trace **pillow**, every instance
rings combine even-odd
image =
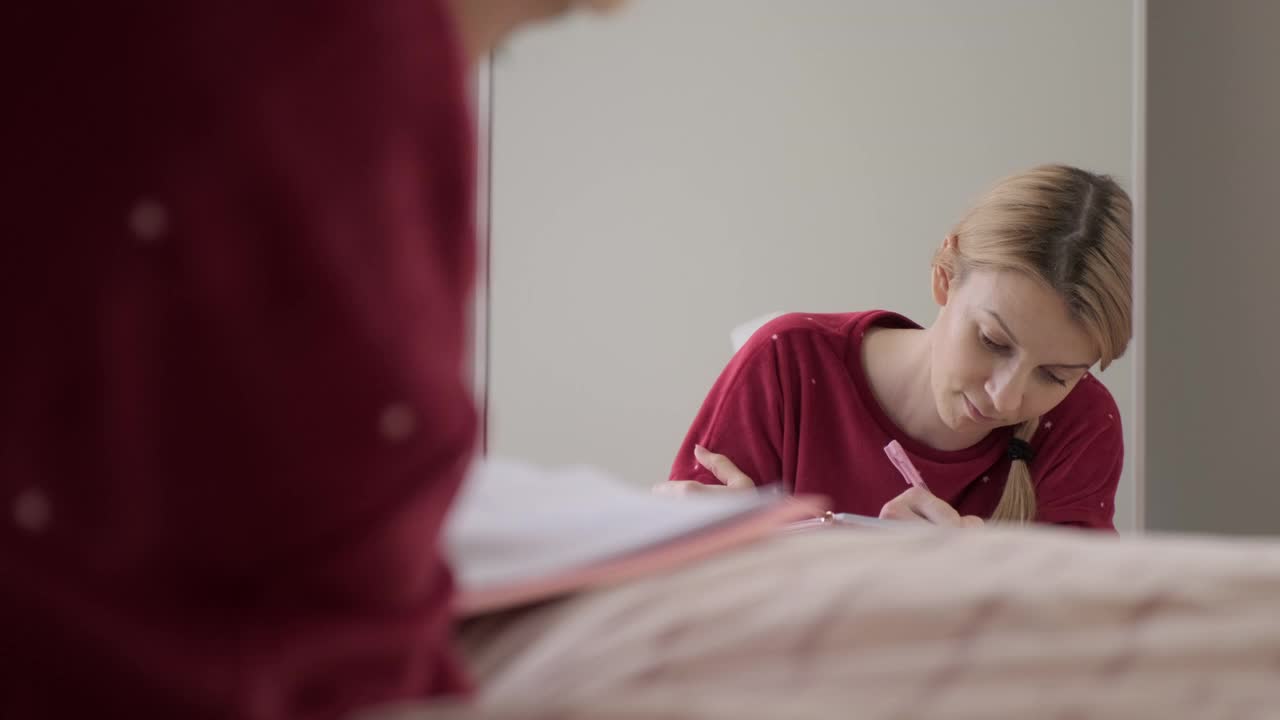
[[[770,321],[785,314],[782,312],[773,312],[748,321],[737,326],[731,331],[730,336],[733,349],[735,353],[743,346],[758,329]]]

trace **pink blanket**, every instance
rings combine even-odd
[[[1006,718],[1280,717],[1280,542],[1171,537],[1119,538],[1048,529],[949,531],[926,528],[904,532],[831,529],[775,538],[683,569],[521,610],[483,617],[461,626],[461,639],[483,690],[471,706],[430,707],[430,717],[661,718]],[[426,706],[388,711],[382,717],[415,718],[427,711]]]

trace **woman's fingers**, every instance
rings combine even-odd
[[[694,452],[697,462],[711,473],[722,485],[717,485],[687,480],[675,480],[661,483],[653,487],[654,494],[673,496],[686,496],[692,494],[707,492],[736,491],[754,489],[755,485],[752,479],[743,472],[724,455],[711,452],[699,445],[695,445]]]
[[[982,519],[972,516],[961,517],[959,513],[947,503],[923,488],[912,487],[882,506],[880,517],[886,519],[926,521],[938,525],[953,527],[980,527],[983,523]]]
[[[742,471],[724,455],[714,453],[699,445],[695,445],[694,450],[695,459],[727,487],[735,489],[752,489],[756,487],[754,481]]]

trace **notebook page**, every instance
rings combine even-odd
[[[732,520],[781,502],[780,498],[752,493],[718,493],[676,498],[653,495],[648,490],[631,486],[586,466],[549,471],[513,462],[488,460],[477,464],[466,482],[446,526],[446,547],[461,594],[534,581],[635,553]]]

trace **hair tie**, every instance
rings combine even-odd
[[[1015,437],[1010,440],[1007,452],[1008,457],[1013,461],[1023,461],[1029,464],[1035,459],[1035,452],[1030,443],[1024,440]]]

